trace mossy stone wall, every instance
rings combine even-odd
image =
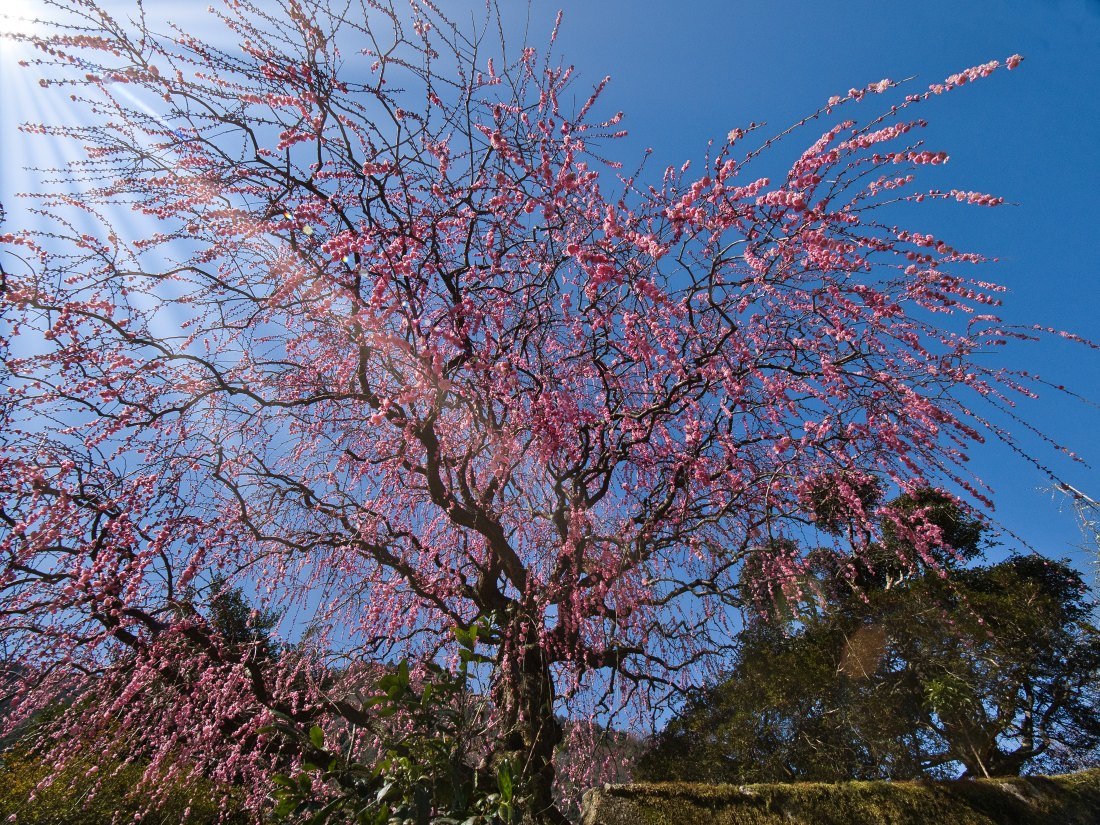
[[[1100,769],[1070,775],[942,782],[877,782],[770,784],[740,786],[673,783],[650,783],[612,786],[591,790],[584,797],[582,825],[882,825],[1095,825],[1100,822]]]

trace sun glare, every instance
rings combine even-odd
[[[25,34],[33,33],[36,27],[36,22],[43,17],[45,10],[44,5],[36,0],[5,0],[3,7],[0,11],[0,35]]]
[[[63,160],[62,145],[57,141],[33,141],[19,127],[27,123],[66,123],[66,113],[60,108],[59,95],[44,95],[33,70],[20,66],[20,62],[41,56],[33,47],[17,38],[46,31],[53,9],[40,0],[0,0],[0,127],[0,163],[4,168],[0,199],[13,226],[21,219],[18,193],[38,188],[37,176],[28,173],[27,168],[60,166]]]

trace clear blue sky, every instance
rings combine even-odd
[[[913,210],[912,225],[941,233],[957,245],[1002,258],[986,275],[1010,287],[1005,315],[1014,320],[1042,323],[1100,339],[1100,0],[927,0],[917,5],[865,0],[764,2],[701,0],[674,3],[639,0],[532,0],[530,40],[541,45],[560,3],[566,15],[559,49],[581,72],[577,95],[608,73],[614,78],[605,98],[609,110],[625,109],[631,135],[612,152],[630,165],[647,146],[655,150],[649,173],[657,176],[664,165],[702,157],[707,139],[721,140],[730,128],[761,120],[782,129],[832,96],[875,80],[916,75],[920,87],[975,64],[1021,52],[1024,65],[932,102],[919,112],[932,123],[927,135],[931,148],[949,151],[953,159],[936,183],[998,194],[1019,205],[1000,209]],[[974,453],[977,470],[997,489],[998,519],[1048,555],[1069,555],[1086,568],[1096,555],[1072,549],[1082,540],[1064,502],[1050,494],[1043,477],[1005,449],[991,445]],[[1100,353],[1049,341],[1015,351],[1012,362],[1100,401]],[[1024,410],[1030,420],[1100,467],[1100,410],[1050,393]],[[41,102],[36,91],[15,82],[10,65],[3,67],[0,123],[4,200],[16,186],[14,168],[31,156],[11,127]],[[1043,454],[1073,484],[1100,499],[1100,470],[1060,461]],[[200,26],[205,2],[192,6],[149,0],[145,5],[158,16]],[[522,27],[526,3],[501,0],[510,24]],[[20,8],[34,8],[41,0],[17,0]],[[124,0],[109,0],[114,10],[128,6]],[[447,9],[469,3],[445,1]]]

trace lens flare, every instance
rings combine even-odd
[[[32,34],[40,22],[44,11],[44,4],[36,0],[5,0],[3,11],[0,11],[0,35],[21,35]]]

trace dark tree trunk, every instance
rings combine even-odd
[[[554,770],[553,759],[556,747],[563,740],[563,729],[554,711],[555,690],[549,660],[538,642],[536,622],[520,620],[509,626],[500,651],[501,671],[495,691],[495,697],[502,713],[502,740],[497,748],[498,758],[508,760],[516,777],[517,795],[522,797],[521,809],[522,821],[534,824],[565,825],[569,821],[556,807],[553,797]]]

